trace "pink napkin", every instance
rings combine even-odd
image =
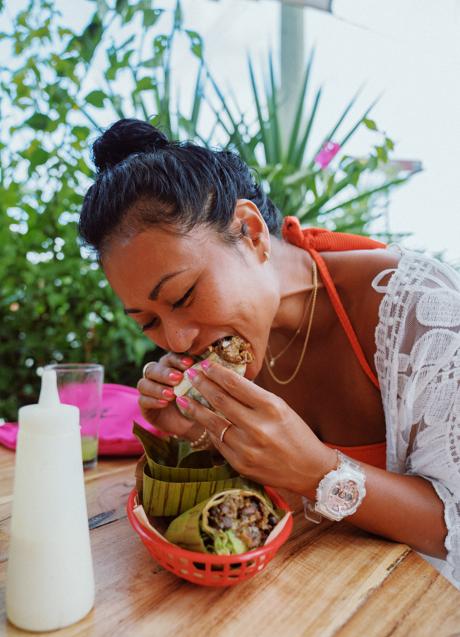
[[[99,438],[99,455],[124,456],[142,455],[143,451],[142,445],[132,433],[133,420],[159,436],[164,434],[149,424],[142,416],[137,402],[139,395],[137,389],[123,385],[113,384],[104,384],[102,395],[102,408]],[[15,449],[18,429],[17,423],[7,423],[0,427],[0,444],[11,449]]]

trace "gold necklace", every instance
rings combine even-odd
[[[313,295],[310,295],[304,306],[304,309],[301,320],[297,329],[293,336],[284,348],[277,354],[273,355],[270,348],[269,343],[267,343],[268,363],[269,367],[273,368],[276,362],[289,348],[295,340],[297,336],[301,333],[301,329],[304,324],[307,314],[308,310],[312,304]]]
[[[317,269],[315,261],[312,261],[312,268],[313,290],[310,298],[310,302],[306,305],[306,309],[302,318],[303,321],[309,307],[311,307],[306,334],[300,358],[292,374],[285,380],[278,378],[275,374],[272,368],[277,359],[285,352],[295,339],[300,330],[301,324],[298,328],[294,336],[285,348],[275,357],[270,356],[270,361],[268,358],[266,352],[264,359],[269,373],[273,380],[279,384],[286,385],[294,379],[298,373],[302,364],[306,352],[312,325],[316,303],[318,286],[317,273]],[[270,353],[268,345],[266,350]]]

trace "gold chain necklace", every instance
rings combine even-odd
[[[301,333],[301,329],[304,324],[308,311],[311,305],[313,299],[313,295],[310,295],[304,306],[304,309],[301,320],[297,329],[293,336],[287,344],[278,354],[274,355],[272,353],[269,345],[267,342],[268,363],[269,367],[273,368],[276,362],[289,348],[293,343],[298,335]]]
[[[306,309],[302,317],[302,322],[295,334],[286,347],[282,351],[274,357],[271,354],[267,343],[267,350],[270,355],[270,359],[269,360],[266,352],[264,359],[269,373],[273,380],[279,384],[286,385],[294,379],[298,373],[302,364],[306,352],[312,325],[316,303],[318,286],[317,273],[317,269],[315,261],[312,261],[312,268],[313,290],[308,304],[306,304]],[[300,330],[309,307],[311,307],[306,334],[300,358],[292,374],[287,379],[283,380],[277,377],[272,369],[277,359],[286,352],[288,348],[294,341]]]

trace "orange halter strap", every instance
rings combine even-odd
[[[367,361],[354,329],[339,296],[326,264],[319,252],[358,250],[385,248],[385,244],[366,237],[351,234],[334,232],[325,229],[315,228],[302,229],[297,217],[289,216],[284,219],[282,231],[283,239],[309,252],[317,266],[333,307],[357,358],[363,370],[376,388],[380,389],[379,382],[369,365]]]

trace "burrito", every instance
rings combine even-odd
[[[238,336],[229,336],[218,340],[214,344],[209,347],[209,353],[198,362],[191,366],[198,369],[202,360],[207,360],[218,363],[233,370],[240,375],[244,376],[247,364],[254,360],[253,354],[250,350],[250,345]],[[211,409],[209,404],[201,394],[192,384],[185,373],[183,380],[173,389],[176,396],[182,396],[186,395],[196,400]]]
[[[270,533],[280,520],[270,501],[260,493],[247,489],[231,489],[216,494],[192,508],[173,520],[170,524],[165,534],[167,540],[189,550],[198,552],[225,555],[240,554],[262,546]]]

